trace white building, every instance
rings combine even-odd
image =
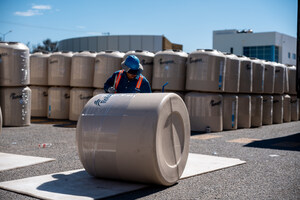
[[[283,64],[296,65],[296,51],[297,39],[293,37],[281,33],[275,32],[269,32],[253,33],[252,30],[240,31],[233,29],[231,30],[221,30],[213,31],[213,48],[223,52],[229,52],[238,55],[244,55],[248,57],[254,57],[265,60],[278,62]]]

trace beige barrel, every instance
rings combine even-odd
[[[154,57],[154,61],[152,79],[152,89],[155,90],[161,90],[163,85],[167,83],[168,81],[168,85],[165,86],[165,90],[174,91],[184,91],[185,87],[186,67],[187,53],[181,51],[169,50],[163,50],[165,51],[160,51],[156,53]]]
[[[260,95],[251,95],[251,127],[258,127],[262,126],[263,108],[263,97]]]
[[[253,80],[252,93],[261,94],[264,92],[264,76],[265,70],[264,65],[262,61],[263,60],[256,59],[252,59],[253,75]]]
[[[238,95],[238,128],[250,128],[251,126],[251,96],[249,95],[240,95],[242,94]]]
[[[291,97],[288,95],[284,95],[283,106],[283,122],[291,122]]]
[[[48,85],[48,60],[50,56],[50,54],[48,53],[37,52],[35,53],[30,55],[30,83],[31,85],[46,86]]]
[[[0,107],[0,135],[2,131],[2,123],[3,125],[2,116],[1,106]]]
[[[0,42],[0,86],[24,86],[29,84],[30,80],[29,57],[29,48],[25,45],[21,43],[13,42]]]
[[[263,61],[264,67],[265,67],[264,80],[264,93],[267,94],[273,94],[274,92],[275,75],[275,64],[272,62],[267,62]]]
[[[252,92],[253,78],[253,72],[252,61],[248,57],[242,56],[238,56],[240,60],[240,77],[239,92],[242,93],[250,93]]]
[[[289,94],[294,95],[298,94],[297,93],[296,86],[296,67],[294,66],[290,66],[288,67],[287,68],[288,73],[289,89]]]
[[[286,77],[285,69],[286,69],[284,65],[278,63],[274,63],[275,65],[275,75],[274,92],[276,94],[282,94],[284,93],[285,81],[286,80],[285,75]]]
[[[3,126],[26,126],[30,125],[31,109],[31,91],[29,87],[3,87],[1,88],[0,89],[0,105],[2,109],[3,121]]]
[[[74,55],[70,52],[56,52],[52,54],[51,54],[48,60],[48,85],[51,86],[70,86],[70,75],[71,71],[72,55]]]
[[[48,91],[48,113],[47,117],[51,119],[69,119],[69,115],[70,97],[70,88],[68,87],[50,87]]]
[[[223,98],[221,94],[206,93],[190,92],[185,95],[185,102],[189,113],[191,124],[191,130],[193,131],[218,132],[223,130],[223,120],[222,116],[223,106]]]
[[[104,89],[101,89],[97,88],[99,89],[94,89],[93,94],[93,96],[100,94],[102,94],[106,93]]]
[[[187,62],[186,86],[186,90],[202,91],[211,92],[224,92],[224,78],[226,67],[226,61],[225,63],[226,58],[224,54],[216,50],[198,50],[189,54]]]
[[[99,52],[96,56],[95,61],[95,65],[93,83],[93,87],[98,88],[104,88],[104,84],[111,75],[116,71],[121,69],[121,65],[124,55],[125,54],[118,51],[102,51],[104,52]]]
[[[300,110],[298,109],[300,109],[299,106],[299,100],[296,95],[292,95],[291,98],[291,121],[298,121],[299,119],[299,114]]]
[[[285,71],[284,80],[285,78],[284,83],[284,94],[288,94],[289,92],[289,80],[288,71],[287,67],[288,69],[287,65],[284,65],[283,63],[284,69],[285,67]]]
[[[225,79],[225,87],[224,92],[231,93],[237,93],[239,92],[240,76],[240,60],[236,55],[232,54],[225,54],[226,56],[226,60]]]
[[[273,98],[273,124],[279,124],[283,123],[283,99],[284,99],[283,95],[274,95]]]
[[[273,124],[273,96],[271,95],[263,95],[263,113],[262,124],[265,125],[269,125]]]
[[[152,79],[153,67],[154,53],[144,50],[136,50],[134,51],[130,51],[126,52],[126,53],[123,59],[125,60],[126,59],[128,55],[134,55],[138,57],[140,61],[140,63],[143,67],[143,73],[142,71],[143,77],[144,75],[149,82],[151,86],[152,82]]]
[[[31,92],[32,92],[31,109],[31,116],[34,117],[47,117],[48,105],[48,87],[40,86],[30,86]]]
[[[190,123],[188,113],[185,104],[179,96],[173,93],[149,93],[147,94],[100,94],[94,97],[88,102],[84,108],[77,124],[76,132],[76,136],[80,160],[88,173],[97,177],[104,178],[117,179],[165,185],[171,185],[177,182],[182,174],[185,167],[189,151],[190,129]]]
[[[223,96],[223,130],[235,130],[237,129],[238,119],[238,97],[237,95],[225,94]]]
[[[70,91],[70,101],[69,116],[69,120],[76,121],[78,121],[79,116],[81,113],[83,108],[88,101],[93,97],[93,93],[94,89],[90,88],[72,88]]]
[[[93,87],[94,69],[95,62],[95,58],[96,54],[95,53],[91,53],[87,51],[84,51],[79,53],[75,53],[72,57],[71,71],[70,80],[70,86],[75,87]]]

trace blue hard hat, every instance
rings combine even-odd
[[[128,67],[133,70],[139,70],[140,61],[139,60],[135,55],[129,55],[126,59],[124,64]]]

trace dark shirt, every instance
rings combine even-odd
[[[149,83],[147,79],[142,74],[138,75],[133,79],[128,79],[128,78],[125,71],[121,74],[121,78],[119,84],[117,88],[117,93],[151,93],[151,88]],[[113,87],[115,81],[115,77],[118,76],[118,75],[120,71],[116,71],[105,83],[104,85],[104,89],[107,93],[108,92],[108,88]],[[139,76],[143,76],[143,79],[139,90],[136,89],[137,84],[139,77]]]

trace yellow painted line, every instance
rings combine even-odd
[[[191,138],[196,139],[205,140],[209,139],[223,137],[218,135],[204,134],[200,134],[202,135],[197,135],[191,136]]]
[[[281,142],[277,143],[271,145],[273,146],[282,147],[291,147],[291,148],[295,147],[299,147],[300,145],[300,143],[298,142],[293,142],[283,141],[285,142]]]
[[[239,139],[235,139],[227,141],[227,142],[238,143],[245,144],[257,141],[260,141],[262,139],[245,138],[237,138]]]

